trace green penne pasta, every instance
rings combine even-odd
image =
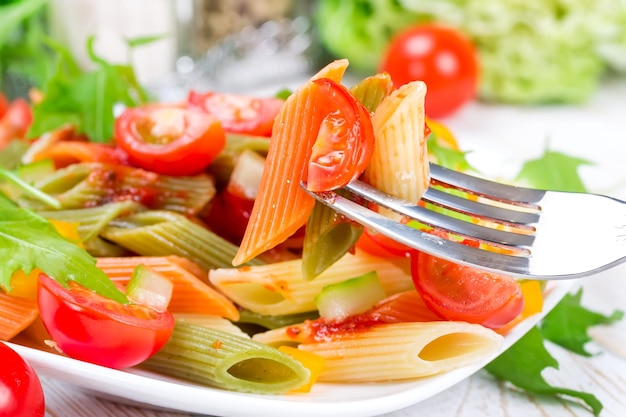
[[[282,315],[265,315],[253,312],[243,308],[240,312],[240,318],[237,322],[237,324],[253,324],[269,329],[273,329],[280,328],[299,323],[301,323],[306,320],[312,320],[318,318],[319,316],[316,311],[312,311],[301,313]]]
[[[349,89],[354,95],[370,112],[374,112],[383,99],[393,90],[393,83],[388,73],[379,73],[372,76],[365,78]]]
[[[197,325],[178,321],[168,342],[153,356],[142,364],[145,368],[196,382],[235,391],[262,394],[280,394],[300,387],[309,382],[310,371],[293,358],[277,349],[243,337]]]
[[[302,255],[303,276],[307,281],[316,277],[341,258],[355,245],[363,230],[363,226],[351,221],[324,204],[317,202],[307,222]]]
[[[250,338],[250,336],[229,320],[220,316],[204,314],[184,313],[173,313],[177,322],[183,322],[206,327],[216,330],[240,336],[246,338]]]
[[[22,156],[26,151],[30,145],[26,141],[22,140],[11,140],[4,146],[0,152],[0,166],[1,166],[7,169],[13,169],[17,168],[20,162]]]
[[[164,210],[151,210],[134,214],[110,223],[100,234],[105,238],[140,255],[147,256],[159,256],[176,255],[187,258],[205,269],[230,267],[237,250],[237,246],[225,240],[202,225],[192,221],[181,214]],[[250,265],[260,265],[261,261],[253,260]]]
[[[86,208],[39,211],[40,215],[48,219],[52,219],[67,222],[75,222],[79,223],[78,228],[79,235],[84,243],[98,236],[101,231],[113,220],[119,216],[126,215],[145,210],[145,207],[133,201],[121,201],[100,206]]]
[[[37,188],[59,200],[65,210],[105,204],[112,201],[129,200],[140,202],[149,208],[170,210],[187,214],[196,214],[214,197],[216,191],[214,181],[210,176],[205,174],[183,177],[174,177],[162,175],[136,168],[98,163],[77,163],[58,170],[34,184]],[[42,209],[42,204],[31,199],[24,199],[20,203],[27,208]]]
[[[374,270],[378,272],[382,284],[388,295],[414,288],[410,272],[410,262],[409,258],[386,259],[369,255],[362,251],[358,251],[353,255],[348,253],[314,280],[305,280],[302,274],[302,259],[292,260],[257,266],[248,266],[241,268],[220,268],[209,271],[209,280],[216,288],[240,306],[262,315],[282,315],[302,313],[316,310],[315,298],[324,286],[346,280]]]

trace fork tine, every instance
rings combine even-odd
[[[428,188],[424,194],[422,199],[436,205],[444,207],[461,213],[465,213],[474,216],[510,223],[514,223],[517,225],[526,225],[536,223],[540,215],[536,212],[520,211],[516,210],[511,206],[506,208],[468,199],[433,188]]]
[[[386,217],[334,192],[314,193],[304,188],[307,192],[319,201],[331,207],[338,212],[359,223],[414,249],[437,256],[444,259],[497,272],[505,271],[511,275],[528,276],[529,257],[520,256],[488,251],[456,242],[418,230]]]
[[[445,214],[436,212],[427,208],[411,204],[403,200],[389,195],[361,181],[354,181],[343,188],[367,200],[428,225],[447,230],[460,236],[476,239],[499,245],[518,247],[529,246],[534,241],[534,236],[530,234],[520,234],[496,229],[454,218]],[[515,247],[509,249],[516,251]]]
[[[545,191],[508,185],[487,180],[472,176],[431,163],[430,166],[430,172],[431,180],[477,195],[496,201],[499,201],[514,205],[528,206],[537,208],[537,204],[541,201],[545,194]]]

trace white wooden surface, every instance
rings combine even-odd
[[[588,188],[626,199],[626,170],[623,165],[626,158],[626,81],[606,81],[590,103],[575,107],[548,107],[520,108],[503,106],[473,105],[446,121],[458,138],[463,148],[473,150],[472,161],[486,173],[516,173],[520,162],[531,156],[539,156],[548,142],[551,149],[564,151],[590,160],[603,168],[586,167],[582,169]],[[578,401],[529,395],[496,381],[484,371],[479,373],[436,396],[406,409],[389,414],[384,417],[405,417],[419,415],[433,417],[501,417],[587,417],[593,414]],[[548,369],[543,376],[554,385],[593,393],[601,400],[605,408],[601,415],[605,417],[626,417],[626,321],[607,327],[597,327],[592,330],[594,341],[588,345],[589,350],[598,354],[590,358],[581,357],[554,346],[548,346],[560,363],[560,370]],[[88,396],[72,386],[43,377],[48,417],[120,417],[174,417],[182,414],[129,407]],[[588,307],[608,314],[617,309],[626,310],[626,266],[621,266],[603,274],[585,279],[583,303]]]

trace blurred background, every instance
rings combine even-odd
[[[480,68],[476,98],[488,102],[526,104],[583,103],[593,95],[600,81],[607,77],[623,77],[626,72],[626,0],[230,0],[0,0],[0,68],[3,78],[3,89],[13,95],[23,93],[25,83],[37,85],[49,70],[45,62],[50,48],[45,45],[44,36],[48,36],[70,49],[82,67],[92,65],[85,46],[88,35],[95,35],[95,53],[108,60],[133,63],[139,79],[162,98],[173,99],[189,88],[240,91],[293,85],[334,57],[349,58],[354,77],[372,74],[380,69],[385,52],[394,36],[408,28],[428,22],[442,23],[454,28],[469,38],[476,51]],[[146,40],[141,46],[129,47],[129,40]]]

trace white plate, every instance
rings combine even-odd
[[[480,363],[437,376],[402,383],[344,384],[317,384],[310,394],[279,396],[263,396],[242,394],[190,384],[156,374],[137,370],[119,371],[81,362],[57,355],[17,345],[11,345],[42,374],[74,384],[99,395],[123,401],[186,412],[232,417],[243,416],[274,417],[278,415],[362,417],[379,415],[401,409],[420,402],[437,394],[475,373],[493,358],[488,358]],[[588,187],[597,192],[610,194],[623,199],[626,195],[626,174],[623,170],[623,159],[626,152],[624,115],[626,111],[626,82],[606,82],[590,103],[577,107],[531,107],[525,108],[474,104],[446,122],[457,136],[464,149],[472,150],[471,158],[474,164],[490,176],[499,175],[509,178],[517,171],[519,164],[531,157],[539,156],[548,142],[551,149],[588,159],[597,164],[582,173]],[[578,285],[578,281],[564,281],[549,284],[546,295],[544,313],[529,318],[521,323],[506,336],[502,350],[506,349],[537,323],[569,290]]]
[[[472,375],[497,355],[474,365],[436,376],[405,382],[358,384],[316,384],[311,392],[306,394],[275,396],[265,396],[237,393],[196,385],[142,370],[133,369],[126,371],[114,370],[20,345],[10,344],[42,375],[68,382],[105,397],[123,402],[187,412],[217,416],[234,417],[242,416],[273,417],[280,415],[297,415],[303,417],[358,417],[375,416],[404,408],[433,396]],[[505,336],[502,351],[510,346],[531,328],[575,285],[577,281],[562,281],[557,283],[550,283],[546,291],[544,311],[525,320]]]

